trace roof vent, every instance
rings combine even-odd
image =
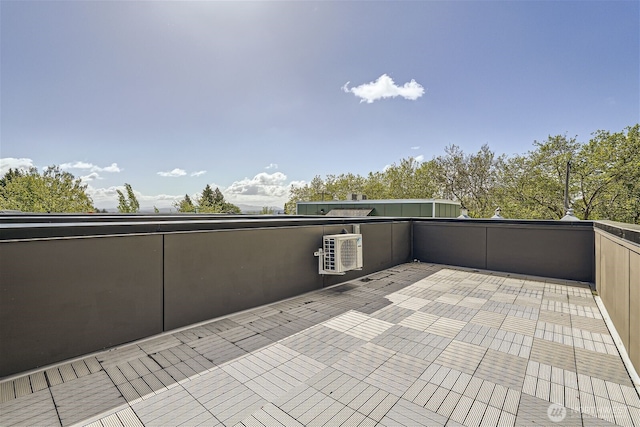
[[[470,219],[467,208],[463,207],[461,209],[461,214],[456,218],[459,219]]]
[[[491,219],[504,219],[501,215],[501,208],[499,207],[498,206],[495,210],[494,216],[491,217]]]

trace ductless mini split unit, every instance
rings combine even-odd
[[[337,234],[333,235],[327,235],[323,236],[323,247],[313,254],[319,257],[319,274],[332,275],[342,275],[351,270],[361,270],[363,265],[362,248],[362,234]]]

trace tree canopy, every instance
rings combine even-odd
[[[125,182],[126,197],[121,190],[117,189],[118,199],[119,200],[118,211],[121,213],[135,213],[139,212],[140,208],[137,198],[134,193],[131,185]]]
[[[95,211],[91,197],[86,193],[87,186],[78,178],[54,165],[47,167],[41,175],[34,166],[27,171],[16,169],[10,169],[0,180],[0,209],[39,213],[41,212],[58,213],[68,212],[73,213],[85,213]]]
[[[208,183],[194,203],[187,193],[184,198],[178,202],[174,203],[174,207],[180,212],[209,213],[227,213],[240,214],[241,212],[239,207],[226,201],[221,191],[217,187],[214,191]]]
[[[393,164],[381,172],[370,172],[365,176],[350,174],[315,176],[308,184],[292,188],[285,209],[288,214],[295,213],[296,201],[346,200],[350,193],[363,193],[370,199],[441,198],[458,201],[469,210],[470,216],[489,218],[497,207],[501,207],[503,216],[508,218],[559,219],[565,215],[564,198],[565,179],[567,163],[571,165],[569,192],[570,205],[580,219],[605,219],[638,224],[640,220],[640,125],[636,124],[618,133],[597,130],[586,144],[564,135],[550,136],[543,142],[534,141],[532,150],[525,154],[512,156],[498,155],[485,144],[477,153],[465,153],[456,145],[446,146],[444,154],[423,162],[408,158]]]

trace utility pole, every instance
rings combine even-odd
[[[567,161],[566,170],[565,186],[564,199],[564,206],[565,214],[569,208],[569,194],[568,196],[569,189],[569,185],[570,169],[571,165],[570,161]]]

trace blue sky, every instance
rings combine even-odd
[[[472,153],[486,143],[497,153],[524,153],[549,135],[566,134],[586,142],[596,129],[619,131],[640,121],[640,1],[489,1],[333,2],[23,1],[0,1],[1,67],[0,154],[3,172],[7,167],[61,165],[86,182],[97,207],[116,207],[115,189],[127,182],[137,191],[142,207],[169,207],[177,197],[200,192],[207,184],[220,187],[228,200],[236,204],[282,206],[288,198],[288,186],[310,181],[316,175],[374,172],[410,156],[426,160],[443,153],[446,145],[455,144]]]

